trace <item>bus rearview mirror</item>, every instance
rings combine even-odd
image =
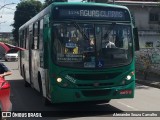
[[[139,43],[138,30],[137,28],[133,28],[134,40],[135,45],[134,43],[135,47],[135,51],[137,51],[141,48],[139,48]]]

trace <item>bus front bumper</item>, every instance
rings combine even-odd
[[[96,101],[107,100],[114,99],[129,98],[133,98],[134,96],[135,83],[134,81],[129,84],[123,86],[119,86],[107,88],[102,88],[82,89],[78,89],[64,88],[57,86],[52,86],[51,98],[51,102],[54,103],[74,102],[91,101]]]

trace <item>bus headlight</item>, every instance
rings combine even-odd
[[[62,78],[57,78],[57,82],[60,83],[62,82]]]
[[[131,80],[132,76],[131,75],[127,75],[126,80]]]
[[[131,80],[134,75],[134,72],[132,72],[126,76],[126,80]]]
[[[63,79],[59,77],[59,78],[56,79],[58,84],[62,87],[67,87],[71,86],[69,83],[64,80],[61,80]]]

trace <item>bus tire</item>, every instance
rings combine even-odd
[[[106,103],[108,103],[112,100],[106,100]]]
[[[38,81],[40,94],[43,96],[43,95],[42,82],[40,73],[38,73]]]
[[[24,84],[25,87],[30,87],[31,86],[26,80],[26,75],[24,65],[23,68],[23,72]]]
[[[38,73],[38,81],[40,93],[43,98],[43,102],[45,106],[47,106],[51,105],[51,102],[45,97],[43,97],[43,92],[42,85],[42,81],[40,73]]]
[[[109,103],[110,102],[110,98],[109,100],[102,100],[94,101],[90,101],[89,104],[98,104]]]
[[[52,105],[51,101],[50,101],[46,98],[44,98],[44,105],[47,106]]]

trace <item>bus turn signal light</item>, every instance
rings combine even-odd
[[[127,80],[131,80],[132,76],[130,75],[129,74],[126,78]]]

